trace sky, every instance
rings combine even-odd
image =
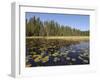
[[[80,15],[76,14],[78,15],[74,14],[60,14],[56,13],[58,14],[52,13],[38,13],[30,12],[26,12],[26,16],[25,14],[26,19],[28,19],[28,20],[34,16],[37,17],[41,18],[39,19],[44,22],[44,21],[48,21],[53,20],[61,25],[65,25],[66,27],[66,25],[71,27],[72,28],[80,29],[81,31],[85,31],[89,30],[89,28],[90,16],[88,15]]]

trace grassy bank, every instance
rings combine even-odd
[[[70,40],[76,41],[79,40],[77,41],[83,40],[81,41],[88,40],[89,40],[89,36],[51,36],[47,37],[46,35],[46,37],[38,36],[33,36],[29,37],[26,37],[26,39],[57,39]]]

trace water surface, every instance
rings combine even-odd
[[[66,41],[64,42],[65,41],[61,41],[63,42],[55,40],[45,41],[39,40],[41,41],[36,41],[39,43],[37,43],[33,40],[34,41],[30,40],[32,41],[28,41],[26,47],[26,65],[30,67],[41,66],[51,66],[66,65],[74,65],[85,64],[89,64],[89,41],[85,41],[75,42],[76,43]]]

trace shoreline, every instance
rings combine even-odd
[[[29,36],[31,37],[26,37],[26,40],[30,39],[28,40],[33,39],[49,39],[50,41],[50,39],[54,40],[58,39],[59,41],[59,39],[68,40],[74,40],[72,41],[80,40],[84,41],[84,40],[88,41],[89,40],[89,36],[48,36],[50,37],[44,36],[46,37],[40,36]]]

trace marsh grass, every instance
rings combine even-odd
[[[84,41],[89,40],[89,36],[66,36],[68,37],[64,36],[43,36],[45,37],[41,36],[29,36],[31,37],[26,37],[26,39],[56,39],[60,40],[58,39],[69,40],[75,40],[73,41],[80,40],[78,41],[82,40],[86,40]]]

